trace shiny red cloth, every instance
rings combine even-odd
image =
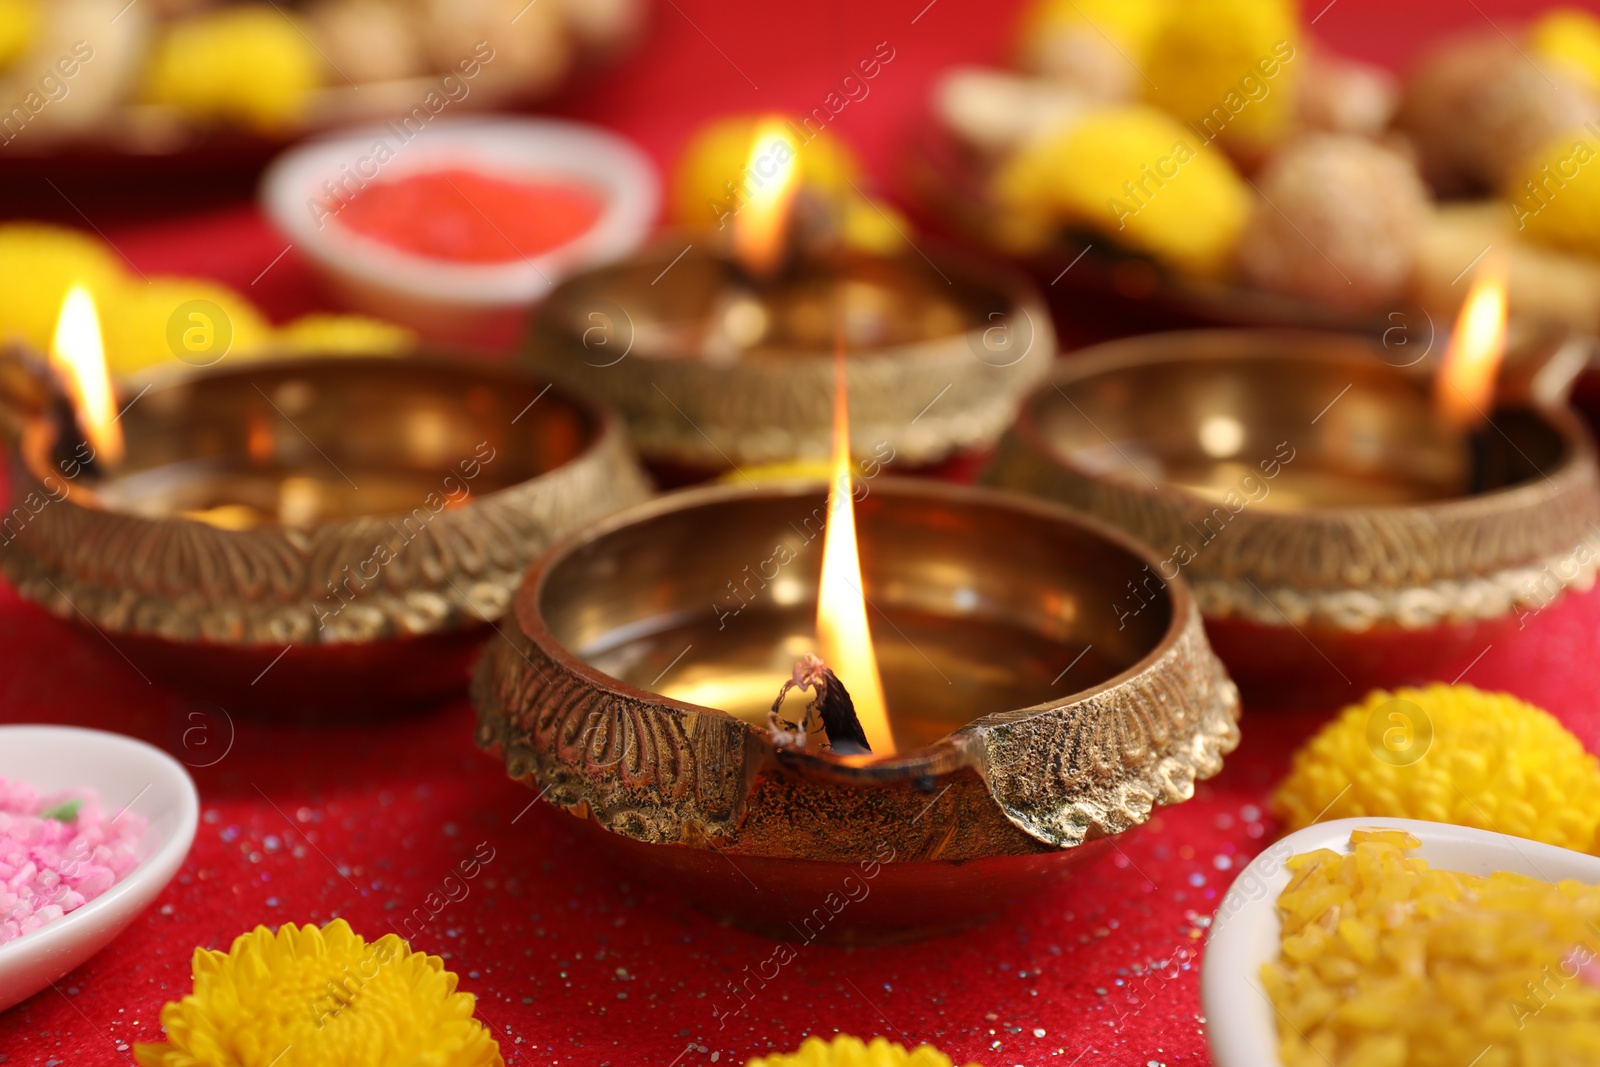
[[[190,989],[189,958],[195,946],[222,948],[253,925],[344,919],[374,938],[419,909],[466,857],[493,849],[464,899],[447,904],[412,940],[456,969],[511,1064],[707,1065],[795,1047],[806,1034],[840,1031],[936,1044],[957,1060],[996,1064],[1206,1064],[1195,961],[1209,916],[1235,873],[1276,831],[1262,809],[1292,750],[1326,713],[1248,707],[1242,744],[1221,775],[1075,876],[978,931],[932,941],[876,948],[804,947],[742,1014],[717,1024],[729,985],[771,953],[771,941],[723,926],[602,862],[567,832],[569,817],[544,806],[474,747],[466,700],[427,712],[332,724],[295,726],[199,705],[146,679],[107,639],[33,609],[0,585],[0,720],[73,723],[127,732],[167,748],[194,767],[204,815],[193,851],[173,885],[114,944],[49,990],[0,1015],[0,1063],[50,1066],[128,1063],[132,1041],[160,1040],[159,1008]],[[945,0],[777,7],[718,0],[671,0],[654,10],[654,35],[633,61],[561,107],[636,137],[662,162],[705,117],[730,110],[814,107],[855,60],[886,39],[897,57],[837,123],[885,184],[935,71],[952,62],[997,59],[1014,5]],[[151,225],[108,225],[105,232],[140,270],[212,275],[245,290],[278,320],[328,305],[302,263],[248,206]],[[1600,723],[1592,666],[1600,613],[1599,592],[1560,601],[1466,667],[1465,681],[1534,698],[1561,716],[1593,750]],[[1517,0],[1398,5],[1336,0],[1317,19],[1319,37],[1356,55],[1398,62],[1434,32],[1512,16]],[[1362,695],[1330,692],[1330,706]]]

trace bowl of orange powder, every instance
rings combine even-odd
[[[595,126],[562,120],[506,118],[419,122],[405,118],[304,143],[282,154],[263,176],[262,207],[293,249],[314,265],[336,297],[356,309],[409,325],[434,341],[500,346],[516,338],[529,310],[568,274],[627,256],[647,239],[659,207],[659,179],[651,161],[631,142]]]

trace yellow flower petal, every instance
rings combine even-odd
[[[817,1036],[807,1037],[796,1053],[775,1055],[748,1061],[747,1067],[951,1067],[951,1059],[931,1046],[919,1046],[909,1052],[901,1045],[876,1036],[869,1043],[850,1035],[838,1035],[830,1043]],[[974,1063],[966,1067],[978,1067]]]

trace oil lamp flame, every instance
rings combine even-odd
[[[124,440],[117,418],[111,382],[105,359],[101,333],[93,297],[85,287],[75,284],[68,291],[59,314],[50,351],[50,363],[66,380],[79,426],[101,462],[107,466],[117,466],[124,454]]]
[[[1505,349],[1507,309],[1507,274],[1505,262],[1496,255],[1486,259],[1474,278],[1435,382],[1434,396],[1436,410],[1444,422],[1455,429],[1468,430],[1487,420],[1493,404],[1496,376]]]
[[[846,380],[841,352],[836,371],[836,394],[832,452],[830,514],[826,527],[816,629],[822,658],[850,690],[859,722],[875,757],[895,752],[881,680],[868,625],[853,506]]]
[[[734,221],[733,248],[735,258],[751,275],[762,276],[771,274],[782,258],[791,203],[797,187],[798,165],[793,141],[782,119],[769,118],[760,123],[753,141],[745,172],[745,180],[751,192]]]

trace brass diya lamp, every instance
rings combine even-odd
[[[1592,438],[1564,402],[1564,392],[1587,354],[1587,345],[1536,337],[1514,346],[1496,398],[1494,364],[1505,344],[1503,291],[1487,276],[1476,283],[1438,375],[1424,364],[1402,367],[1372,341],[1351,335],[1285,332],[1201,331],[1152,335],[1097,346],[1060,365],[1051,380],[1028,398],[984,479],[1062,502],[1116,524],[1153,548],[1161,561],[1120,591],[1117,611],[1132,624],[1162,584],[1180,575],[1191,584],[1215,646],[1245,690],[1344,701],[1357,689],[1455,677],[1567,590],[1590,588],[1600,556],[1600,482]]]
[[[1105,525],[1018,495],[919,479],[869,478],[852,483],[835,450],[835,494],[814,481],[683,489],[599,521],[538,558],[515,597],[516,632],[490,646],[474,680],[479,744],[503,757],[509,773],[564,810],[628,871],[643,871],[713,913],[791,941],[901,938],[969,925],[1067,872],[1149,817],[1154,806],[1185,801],[1237,743],[1238,693],[1209,647],[1191,594],[1181,581],[1169,583],[1139,620],[1120,628],[1110,605],[1155,556]],[[815,693],[819,724],[786,691],[824,663],[830,669]],[[832,716],[847,685],[850,723]]]
[[[621,413],[641,457],[677,481],[752,465],[811,459],[826,463],[831,447],[834,342],[840,335],[849,351],[848,375],[858,453],[885,441],[902,469],[933,464],[962,450],[991,444],[1010,422],[1020,397],[1045,374],[1056,351],[1050,318],[1031,282],[1007,270],[908,242],[903,254],[889,255],[844,248],[830,206],[794,187],[794,160],[780,125],[757,132],[739,211],[725,225],[729,240],[718,248],[671,237],[636,257],[567,279],[537,311],[523,360],[541,373],[563,376],[603,398]],[[772,178],[760,178],[756,161],[777,146],[780,162]]]
[[[340,357],[228,363],[163,378],[134,398],[113,397],[90,297],[76,289],[63,312],[49,366],[14,349],[0,357],[0,409],[13,443],[8,510],[0,518],[0,569],[23,597],[98,634],[147,679],[163,674],[185,689],[234,705],[259,704],[281,709],[377,706],[465,689],[469,663],[534,554],[567,532],[648,493],[617,420],[582,396],[505,369],[438,357]]]

